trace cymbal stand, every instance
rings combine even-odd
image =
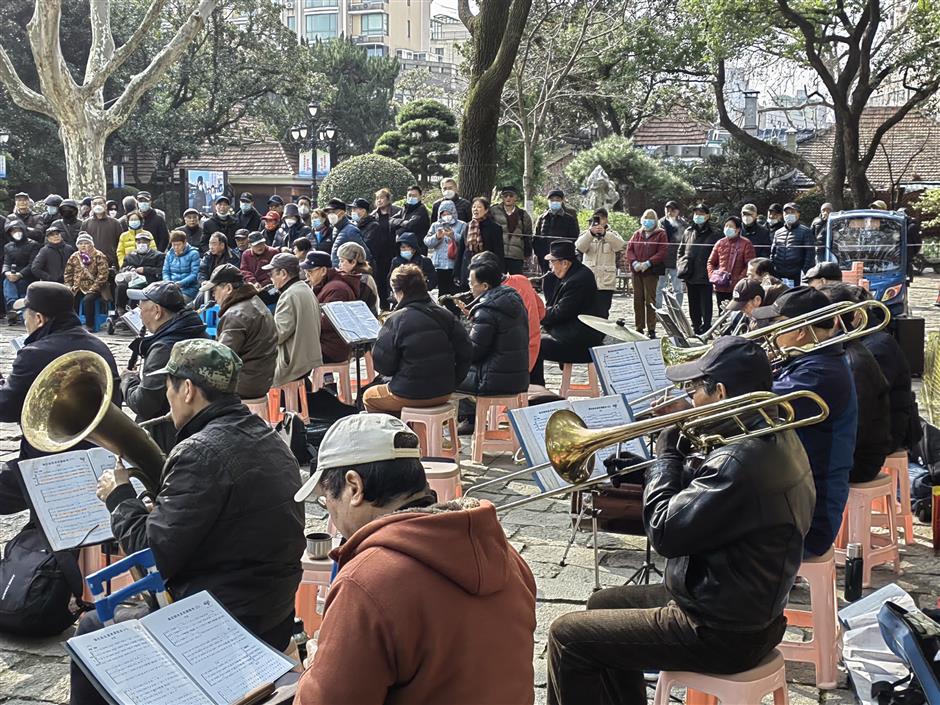
[[[647,536],[645,555],[645,561],[626,582],[627,585],[632,584],[639,585],[641,584],[650,585],[650,577],[653,573],[662,579],[663,574],[652,560],[652,552],[650,539]]]

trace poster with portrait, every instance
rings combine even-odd
[[[298,155],[298,178],[303,179],[311,179],[313,176],[313,149],[308,149],[306,150],[301,150]]]
[[[194,208],[202,214],[207,216],[213,213],[215,200],[226,192],[226,181],[227,173],[223,171],[199,170],[192,170],[186,169],[184,182],[186,190],[185,198],[187,208]]]

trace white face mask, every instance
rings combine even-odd
[[[142,212],[146,212],[150,210],[150,203],[145,201],[141,201],[138,205],[139,205],[139,210]]]
[[[797,214],[791,214],[784,215],[784,219],[786,223],[791,225],[797,222],[798,218]]]
[[[288,218],[284,220],[285,225],[289,228],[295,225],[297,221],[297,219],[292,218]]]
[[[443,191],[443,195],[445,199],[449,200],[453,200],[456,194],[454,190],[450,189]]]
[[[310,208],[306,206],[300,206],[299,209],[299,213],[303,216],[307,216],[310,212]]]
[[[150,248],[149,243],[136,243],[136,251],[139,253],[146,253]]]
[[[20,241],[23,237],[23,233],[20,231],[15,231],[11,233],[12,238],[16,241]]]
[[[335,226],[338,221],[339,221],[339,217],[336,213],[331,213],[327,216],[330,223],[330,224]]]
[[[445,215],[441,215],[441,222],[445,224],[452,224],[454,219],[452,215],[448,214],[443,214]]]
[[[742,215],[742,220],[745,225],[749,225],[753,224],[754,220],[754,216],[750,215]]]
[[[92,212],[97,215],[102,215],[105,211],[105,207],[102,205],[96,205],[92,208]]]

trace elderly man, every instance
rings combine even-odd
[[[139,312],[148,336],[134,340],[130,347],[137,347],[142,362],[140,371],[128,369],[121,373],[121,386],[127,406],[135,412],[137,423],[164,416],[169,410],[165,389],[165,379],[159,371],[165,364],[175,343],[181,340],[206,337],[205,325],[194,311],[186,309],[185,299],[178,285],[172,282],[158,281],[142,289],[128,289],[127,298],[139,302]],[[171,422],[167,421],[150,427],[151,436],[165,453],[169,453],[176,441],[176,434]]]
[[[272,313],[259,298],[256,289],[244,281],[244,277],[238,268],[231,264],[224,264],[214,269],[209,279],[201,285],[200,291],[213,293],[215,301],[220,307],[216,338],[236,353],[243,363],[236,392],[241,399],[252,400],[264,397],[270,388],[273,380],[277,354],[277,334]]]
[[[110,267],[117,267],[117,247],[123,228],[118,220],[108,215],[106,208],[106,198],[101,195],[92,198],[91,216],[82,223],[81,231],[88,233],[92,238],[96,249],[106,255]]]
[[[574,243],[569,240],[559,240],[551,243],[551,251],[545,258],[551,269],[545,279],[552,280],[551,295],[547,300],[546,313],[542,320],[542,326],[545,332],[541,338],[539,356],[531,372],[530,379],[531,384],[545,386],[544,361],[587,363],[591,361],[590,347],[599,344],[604,336],[578,321],[580,314],[597,315],[597,288],[593,272],[577,260]]]
[[[547,256],[553,241],[559,239],[570,240],[573,244],[579,235],[579,228],[576,212],[566,204],[564,191],[555,189],[548,193],[548,210],[537,218],[535,226],[533,247],[543,274],[549,270]],[[551,295],[551,282],[543,281],[543,290],[548,299]]]
[[[321,305],[332,302],[351,302],[359,299],[362,282],[358,275],[348,273],[332,268],[330,254],[319,251],[309,251],[300,266],[306,276],[307,281]],[[320,340],[323,360],[327,364],[343,362],[350,358],[351,350],[336,330],[324,312],[321,318]]]
[[[121,398],[118,371],[113,355],[106,344],[83,328],[73,308],[73,297],[70,290],[61,283],[47,282],[33,282],[27,289],[25,297],[14,304],[15,310],[22,311],[27,334],[23,347],[16,353],[10,374],[0,382],[0,421],[19,424],[26,394],[36,378],[49,363],[66,353],[81,350],[95,352],[107,361],[114,379],[113,401],[120,406]],[[0,467],[0,514],[15,513],[28,508],[22,494],[17,469],[13,466]],[[19,459],[35,458],[48,454],[33,448],[23,436],[19,443]],[[92,443],[81,443],[75,449],[92,448]]]
[[[818,290],[829,284],[842,282],[843,273],[837,262],[822,262],[810,268],[804,275],[804,282],[808,285]]]
[[[754,248],[756,257],[767,257],[770,251],[771,235],[767,227],[759,223],[757,219],[758,211],[754,204],[748,203],[743,206],[741,210],[741,217],[743,229],[743,235],[750,241]]]
[[[213,215],[203,221],[202,225],[205,239],[217,232],[223,233],[227,238],[229,242],[234,241],[234,236],[235,232],[239,227],[238,223],[231,212],[231,205],[228,196],[221,195],[214,201],[214,211]]]
[[[152,198],[150,193],[146,191],[142,191],[137,194],[138,208],[143,217],[143,228],[153,235],[157,251],[166,252],[169,246],[169,231],[164,216],[152,207]],[[193,244],[193,247],[199,248],[199,244]],[[198,217],[196,221],[198,225]]]
[[[490,210],[490,217],[503,229],[504,247],[504,261],[507,273],[511,274],[522,274],[525,259],[532,254],[532,237],[534,230],[532,219],[528,212],[517,206],[519,195],[518,190],[513,186],[504,186],[500,191],[501,202],[492,206]]]
[[[155,373],[166,379],[165,390],[179,442],[163,468],[164,481],[151,510],[137,497],[121,464],[101,476],[96,493],[109,509],[113,534],[127,554],[150,547],[170,593],[178,600],[206,589],[252,633],[278,651],[287,649],[293,628],[295,595],[302,573],[300,561],[304,548],[304,520],[302,508],[291,500],[300,487],[298,462],[278,434],[256,415],[252,414],[235,394],[241,362],[229,348],[212,340],[187,340],[176,343],[164,367]],[[71,673],[71,704],[88,705],[104,702],[74,662]],[[116,621],[138,618],[148,611],[143,603],[119,606]],[[102,627],[92,610],[82,618],[77,631],[80,635]]]
[[[239,197],[239,211],[236,216],[236,225],[238,229],[244,229],[250,232],[259,230],[261,226],[261,214],[254,205],[254,196],[249,192],[242,192]]]
[[[300,279],[299,261],[292,253],[279,253],[263,268],[270,273],[271,281],[280,293],[274,314],[277,337],[277,355],[273,386],[278,387],[305,377],[315,368],[323,364],[320,342],[321,312],[316,297],[310,287]]]
[[[193,208],[189,208],[183,213],[184,226],[178,229],[186,234],[187,242],[194,248],[198,250],[201,256],[205,254],[208,248],[208,244],[209,238],[205,236],[203,228],[200,222],[200,212]]]
[[[374,265],[374,260],[368,247],[361,235],[361,231],[347,216],[345,202],[336,198],[332,198],[324,209],[330,224],[333,229],[333,242],[331,256],[333,267],[339,267],[339,257],[338,252],[340,247],[347,242],[353,242],[364,248],[369,265]]]
[[[433,203],[430,216],[430,222],[436,222],[439,217],[439,211],[441,204],[445,201],[451,201],[455,205],[458,219],[464,222],[468,222],[472,219],[471,208],[471,201],[461,196],[458,192],[458,185],[456,180],[452,177],[448,177],[441,180],[440,185],[442,193],[442,197]]]
[[[439,505],[427,484],[416,435],[402,422],[386,414],[365,414],[342,418],[328,431],[321,444],[317,468],[294,499],[322,498],[337,529],[350,539],[332,554],[339,569],[328,596],[316,654],[299,682],[295,703],[306,705],[421,703],[425,705],[472,703],[476,705],[531,704],[534,700],[532,659],[534,643],[536,583],[527,565],[508,542],[490,503],[468,497]],[[355,661],[358,673],[344,666]]]
[[[240,268],[246,281],[260,290],[271,284],[270,272],[264,268],[279,251],[268,245],[264,233],[256,231],[249,235],[249,248],[241,253]]]

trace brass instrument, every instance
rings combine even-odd
[[[743,333],[741,337],[750,340],[759,341],[764,348],[772,365],[780,364],[791,356],[858,339],[885,328],[890,323],[890,311],[883,303],[872,300],[857,302],[837,302],[816,311]],[[698,359],[710,350],[711,344],[688,348],[679,348],[664,337],[661,343],[664,362],[668,367]],[[781,346],[777,341],[780,336],[794,332],[808,326],[813,334],[813,342],[803,346]],[[812,326],[834,319],[837,327],[842,329],[842,333],[820,341]],[[883,314],[883,319],[878,325],[867,328],[870,309],[880,310]],[[846,314],[859,314],[861,320],[851,329],[847,328],[842,319]]]
[[[461,301],[466,304],[474,299],[472,291],[468,290],[467,291],[443,295],[438,297],[437,302],[442,305],[443,303],[448,302],[453,303],[457,301]]]
[[[111,370],[103,357],[91,351],[74,351],[57,358],[43,369],[29,388],[24,402],[21,420],[24,436],[33,447],[48,453],[64,452],[85,439],[95,443],[127,461],[130,476],[139,479],[147,491],[155,496],[159,491],[165,458],[161,450],[145,431],[111,401],[114,381]]]

